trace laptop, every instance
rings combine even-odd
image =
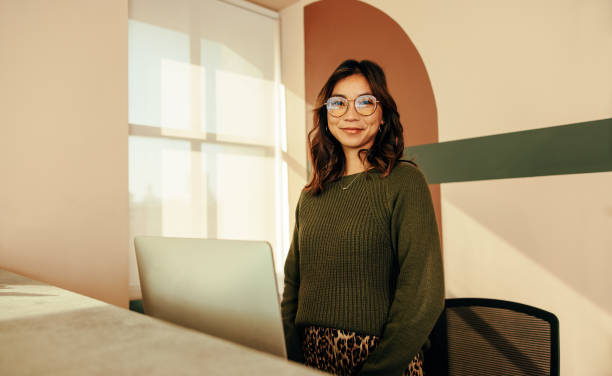
[[[253,241],[137,236],[134,240],[142,294],[144,311],[148,315],[285,358],[286,351],[272,250],[268,242]]]

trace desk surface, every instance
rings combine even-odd
[[[130,375],[134,374],[159,375],[322,375],[316,371],[271,355],[257,351],[191,330],[180,327],[59,288],[36,281],[0,269],[0,375],[91,375]]]

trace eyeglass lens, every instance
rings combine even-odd
[[[374,113],[376,109],[377,103],[376,98],[371,95],[364,95],[357,97],[354,101],[355,108],[358,113],[363,116],[368,116]],[[332,116],[339,117],[345,114],[348,110],[349,104],[349,100],[343,97],[336,96],[328,99],[327,104],[327,110]]]

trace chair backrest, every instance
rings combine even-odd
[[[554,314],[531,306],[502,300],[471,298],[446,299],[446,308],[431,334],[432,347],[425,355],[425,365],[429,375],[519,375],[533,376],[546,375],[559,376],[559,322]]]

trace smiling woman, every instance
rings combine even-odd
[[[443,308],[444,288],[439,236],[429,188],[422,174],[413,164],[399,161],[403,151],[403,131],[396,105],[388,91],[384,71],[372,61],[347,60],[335,69],[319,93],[314,115],[314,127],[309,134],[310,155],[313,165],[311,181],[303,190],[297,205],[294,235],[285,265],[285,284],[282,303],[283,320],[289,358],[319,369],[342,375],[422,375],[423,356],[421,348],[428,343],[428,336]]]
[[[344,153],[347,158],[347,174],[351,174],[355,170],[359,169],[359,165],[352,164],[361,149],[368,149],[373,145],[376,135],[384,124],[382,117],[382,110],[376,106],[377,100],[371,93],[369,83],[362,74],[354,74],[339,81],[334,88],[333,96],[327,102],[328,124],[329,130],[342,146]],[[346,98],[356,98],[351,100]],[[354,105],[350,106],[351,101]]]
[[[306,187],[318,195],[323,189],[325,184],[341,177],[375,168],[382,172],[384,177],[388,175],[398,159],[402,156],[404,146],[402,126],[400,122],[396,103],[389,93],[384,72],[377,64],[366,60],[359,62],[352,60],[347,60],[338,67],[327,81],[319,93],[316,104],[313,129],[309,133],[311,158],[314,166],[312,179]]]

